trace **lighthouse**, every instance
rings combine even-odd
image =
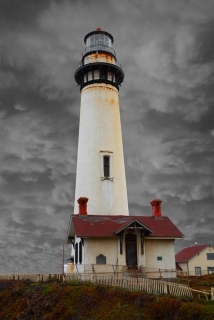
[[[129,215],[128,208],[127,193],[121,128],[119,98],[119,89],[124,77],[124,73],[121,66],[117,60],[115,51],[113,47],[114,38],[111,34],[98,28],[98,29],[87,34],[84,39],[85,45],[80,62],[75,73],[75,79],[80,88],[81,96],[79,134],[76,178],[75,199],[74,214],[79,214],[79,198],[89,199],[87,206],[87,213],[93,215]]]
[[[152,216],[145,215],[136,216],[134,212],[129,216],[128,206],[121,127],[119,101],[119,92],[120,86],[124,79],[124,73],[121,66],[117,60],[115,51],[113,47],[113,35],[99,28],[87,34],[84,39],[86,47],[83,51],[81,60],[75,73],[75,79],[80,88],[81,99],[76,181],[74,214],[71,214],[66,240],[71,245],[71,255],[67,273],[77,273],[92,274],[99,273],[115,275],[115,269],[118,275],[129,275],[135,270],[140,276],[159,277],[159,269],[169,269],[163,277],[172,278],[176,271],[172,271],[175,266],[174,247],[174,239],[184,237],[174,224],[166,217],[162,216],[160,199],[151,200],[152,210]],[[145,275],[145,268],[149,269]]]

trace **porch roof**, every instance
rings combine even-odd
[[[137,228],[144,229],[147,239],[148,237],[163,238],[183,238],[184,236],[177,227],[173,224],[171,220],[167,217],[156,218],[152,216],[125,216],[119,215],[115,216],[105,215],[72,215],[71,220],[68,237],[74,237],[75,235],[78,237],[116,237],[120,232],[129,227],[135,222]]]

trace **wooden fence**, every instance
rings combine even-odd
[[[28,273],[24,274],[16,273],[10,273],[6,274],[0,274],[0,280],[29,280],[34,282],[47,281],[51,279],[63,280],[63,274],[58,273],[52,274],[47,273],[41,274]]]
[[[184,285],[178,284],[172,282],[160,280],[155,280],[143,278],[135,278],[123,276],[117,276],[113,274],[111,275],[86,273],[62,274],[57,273],[55,274],[17,274],[19,273],[11,274],[0,274],[0,280],[30,280],[34,282],[47,281],[53,279],[64,281],[78,280],[79,281],[87,281],[103,285],[119,287],[127,289],[131,291],[143,291],[147,293],[156,294],[169,294],[175,297],[186,297],[193,298],[192,289],[188,285]],[[211,300],[214,300],[214,292],[211,290]]]
[[[140,278],[118,277],[117,276],[88,274],[77,274],[69,274],[65,275],[65,281],[76,279],[82,281],[86,281],[93,282],[98,284],[114,286],[125,288],[132,291],[143,291],[148,293],[157,294],[169,294],[173,296],[186,296],[192,298],[193,296],[190,287],[186,285],[182,285],[166,281],[160,280],[155,280]]]

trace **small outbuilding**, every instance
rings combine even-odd
[[[214,246],[208,244],[204,244],[200,245],[195,244],[194,246],[187,247],[183,249],[175,255],[176,265],[179,274],[183,275],[200,276],[205,274],[214,273]]]

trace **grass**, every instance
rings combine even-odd
[[[42,283],[35,283],[28,281],[2,281],[0,283],[0,320],[6,320],[8,319],[13,320],[17,319],[22,320],[47,320],[51,319],[70,320],[131,320],[185,320],[214,320],[214,301],[207,301],[204,299],[196,297],[191,301],[185,297],[173,298],[168,295],[154,295],[143,292],[133,292],[120,288],[109,287],[93,284],[76,281],[66,282],[53,281]],[[191,279],[193,285],[200,288],[201,283],[205,282],[207,289],[213,282],[213,277],[209,278],[197,278]],[[185,279],[178,279],[178,281],[185,282]]]

